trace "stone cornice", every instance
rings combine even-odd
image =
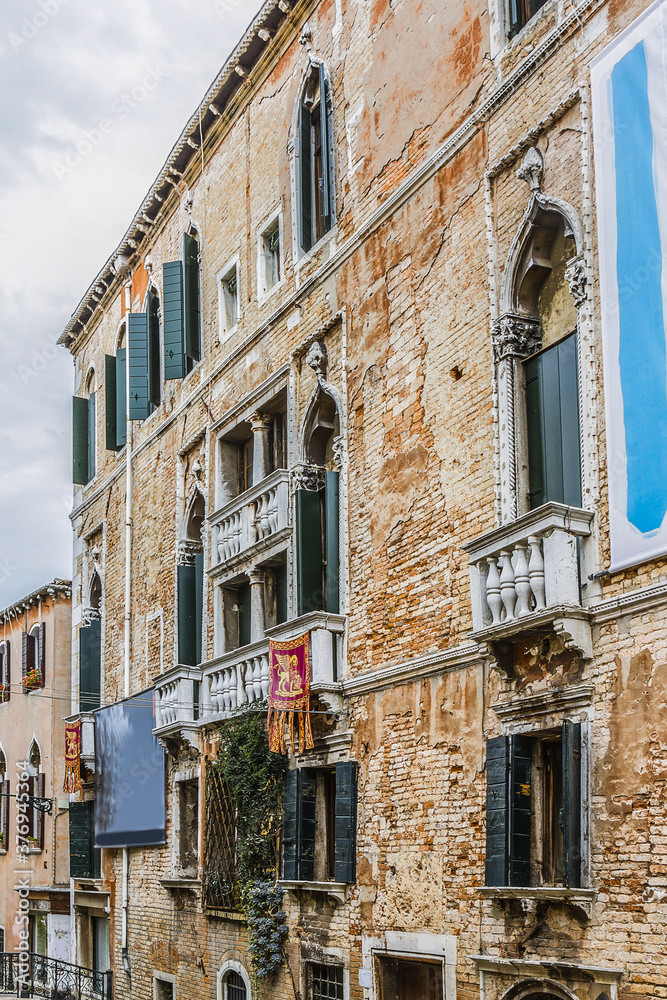
[[[0,611],[0,619],[5,622],[10,619],[22,614],[31,607],[51,599],[55,602],[58,598],[71,599],[71,581],[59,579],[54,579],[51,583],[47,584],[11,605]]]
[[[633,592],[604,600],[599,603],[588,606],[595,624],[602,624],[627,614],[638,614],[655,609],[667,603],[667,582],[661,582]]]
[[[375,670],[362,673],[349,678],[343,682],[343,693],[347,696],[356,696],[372,692],[387,687],[407,682],[457,667],[470,665],[481,660],[480,649],[475,642],[446,650],[433,652],[420,657]]]

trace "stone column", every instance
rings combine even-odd
[[[271,472],[271,437],[270,433],[272,419],[270,415],[257,411],[251,415],[251,426],[253,433],[253,484],[257,484]]]
[[[249,575],[249,579],[251,591],[251,614],[250,637],[251,644],[264,638],[265,621],[264,610],[264,572],[259,570],[253,570]]]

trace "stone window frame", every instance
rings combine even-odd
[[[383,956],[442,963],[443,971],[443,1000],[456,1000],[457,990],[456,978],[458,938],[454,935],[413,932],[386,931],[380,936],[362,936],[362,966],[359,970],[359,982],[363,988],[364,1000],[379,1000],[379,991],[375,967],[375,957]]]
[[[258,304],[262,305],[278,292],[285,285],[285,250],[283,216],[282,208],[280,207],[271,212],[258,227],[256,258],[257,292],[257,298]],[[266,255],[264,242],[269,231],[273,229],[276,223],[279,237],[279,273],[278,280],[268,288],[266,285]]]
[[[199,768],[189,768],[178,771],[172,775],[172,843],[171,860],[172,874],[174,878],[198,878],[202,863],[203,851],[202,793],[203,785],[201,774]],[[197,851],[197,875],[184,874],[180,859],[180,784],[196,781],[198,790]]]
[[[217,1000],[226,1000],[224,985],[226,976],[230,971],[235,972],[243,979],[246,989],[246,1000],[252,1000],[252,992],[250,976],[242,963],[235,959],[228,959],[222,965],[218,971],[216,979],[216,992]]]
[[[152,970],[153,990],[153,1000],[162,1000],[159,989],[159,983],[167,983],[172,985],[173,989],[173,1000],[177,1000],[177,976],[173,974],[154,969]]]
[[[349,951],[344,948],[312,946],[304,943],[301,948],[301,953],[299,966],[300,986],[300,996],[306,1000],[311,1000],[310,990],[309,967],[314,964],[333,966],[343,969],[343,1000],[350,1000],[350,958]]]
[[[216,284],[218,296],[218,339],[220,344],[224,343],[237,331],[242,315],[241,278],[240,253],[236,252],[216,274]],[[236,299],[236,322],[228,328],[225,321],[225,292],[224,285],[234,270],[237,284]]]
[[[558,0],[547,0],[513,37],[510,37],[509,30],[510,21],[509,0],[490,0],[489,8],[490,22],[490,53],[493,60],[503,56],[512,48],[523,43],[533,30],[545,20],[553,21],[552,27],[556,27],[563,19],[564,13]]]

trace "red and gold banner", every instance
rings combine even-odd
[[[81,720],[73,723],[66,723],[65,728],[65,775],[63,787],[64,792],[76,792],[81,790],[81,766],[80,762],[81,746]]]
[[[270,674],[268,722],[269,746],[272,752],[287,753],[285,738],[285,723],[289,724],[289,741],[293,753],[297,752],[294,745],[294,718],[298,717],[299,736],[298,749],[300,753],[314,746],[309,713],[310,705],[310,677],[309,632],[293,639],[281,642],[270,640],[269,657]]]

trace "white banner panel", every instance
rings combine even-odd
[[[667,0],[653,4],[598,55],[591,64],[606,416],[612,569],[630,566],[667,552],[667,264],[667,238]]]

